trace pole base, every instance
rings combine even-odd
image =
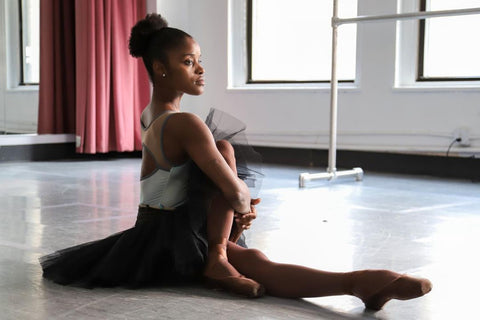
[[[320,173],[301,173],[299,177],[299,187],[301,188],[305,187],[306,182],[313,180],[318,180],[322,179],[331,181],[336,179],[340,177],[354,176],[356,181],[360,181],[363,180],[363,175],[364,173],[362,169],[357,167],[350,170],[340,171],[336,171]]]

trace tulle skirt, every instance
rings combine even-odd
[[[186,204],[172,211],[163,210],[147,207],[139,207],[136,223],[131,228],[102,239],[67,248],[39,258],[44,277],[60,284],[87,287],[123,286],[132,288],[165,284],[174,284],[197,281],[201,278],[208,250],[206,230],[206,219],[209,202],[216,189],[213,184],[193,162],[190,166],[188,200]],[[262,175],[260,169],[261,157],[248,145],[245,135],[245,125],[235,118],[216,109],[211,109],[206,121],[216,140],[227,140],[233,145],[236,156],[238,174],[249,186],[254,196],[258,191]],[[246,246],[244,238],[240,238],[238,244]]]

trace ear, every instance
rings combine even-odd
[[[161,75],[166,73],[166,69],[164,65],[160,61],[156,60],[157,61],[153,61],[152,65],[154,73],[157,74]]]

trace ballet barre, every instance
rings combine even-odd
[[[394,14],[371,16],[361,16],[350,18],[342,19],[338,17],[338,0],[333,0],[332,33],[332,54],[331,77],[330,102],[330,131],[329,142],[328,165],[326,172],[320,173],[301,173],[299,176],[299,188],[305,187],[306,182],[313,180],[334,180],[340,177],[348,177],[353,176],[357,182],[363,180],[364,171],[358,166],[350,170],[337,171],[336,166],[337,136],[337,121],[338,99],[337,59],[337,49],[338,27],[344,24],[361,23],[368,22],[400,20],[417,20],[438,17],[454,16],[476,14],[480,14],[480,8],[472,8],[434,11],[416,12]]]

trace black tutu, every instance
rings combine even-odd
[[[161,210],[148,207],[139,207],[136,223],[133,227],[105,238],[64,249],[40,258],[44,277],[57,283],[91,288],[96,287],[124,286],[131,288],[164,284],[176,284],[199,280],[205,263],[208,250],[206,230],[206,219],[208,203],[216,190],[212,183],[195,164],[191,163],[190,168],[188,200],[186,204],[172,211]],[[245,124],[233,117],[219,110],[211,109],[206,121],[216,140],[228,140],[235,148],[238,174],[249,186],[253,195],[257,194],[262,175],[260,169],[261,157],[248,145],[245,135]],[[238,244],[245,246],[244,238],[240,238]]]

